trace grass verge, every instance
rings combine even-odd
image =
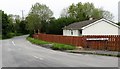
[[[50,42],[43,41],[41,40],[35,39],[31,37],[27,37],[27,40],[34,44],[41,45],[45,44],[49,44]]]
[[[33,37],[27,37],[27,40],[34,44],[41,45],[48,44],[52,44],[54,45],[50,47],[54,50],[74,50],[75,48],[75,46],[63,44],[57,43],[53,43],[40,40],[32,38]]]
[[[54,46],[51,46],[51,49],[56,50],[62,50],[60,51],[67,50],[72,50],[76,49],[75,46],[63,44],[57,43],[48,42],[41,40],[30,37],[27,37],[27,40],[34,44],[41,45],[48,44],[52,44]],[[99,55],[103,56],[107,56],[120,57],[120,55],[116,55],[108,54],[101,54],[88,52],[78,52],[70,51],[66,51],[72,53],[86,54]]]
[[[51,48],[54,50],[74,50],[75,48],[75,46],[63,44],[55,43],[54,44]]]

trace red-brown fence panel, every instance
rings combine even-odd
[[[100,50],[107,50],[120,51],[120,35],[95,35],[81,36],[67,36],[59,35],[45,34],[39,33],[41,34],[34,34],[33,37],[38,39],[50,42],[60,43],[72,45],[76,46],[80,46],[84,48],[88,48]]]

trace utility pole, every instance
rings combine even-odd
[[[24,10],[21,10],[22,14],[22,20],[24,20]]]
[[[118,3],[118,22],[120,22],[120,0]]]

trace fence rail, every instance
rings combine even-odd
[[[116,51],[120,51],[120,35],[101,35],[97,36],[99,35],[95,36],[97,35],[82,36],[67,36],[57,35],[45,34],[39,33],[41,34],[34,34],[33,37],[38,39],[46,41],[59,43],[68,44],[76,46],[80,47],[78,46],[80,46],[84,48],[94,49],[101,50],[109,50]]]

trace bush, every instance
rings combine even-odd
[[[6,37],[7,38],[11,38],[15,36],[15,33],[8,33]]]
[[[0,39],[2,39],[2,35],[0,35]]]
[[[74,50],[75,48],[75,46],[68,45],[55,43],[51,48],[55,50]]]
[[[16,33],[16,36],[24,35],[22,33]]]

